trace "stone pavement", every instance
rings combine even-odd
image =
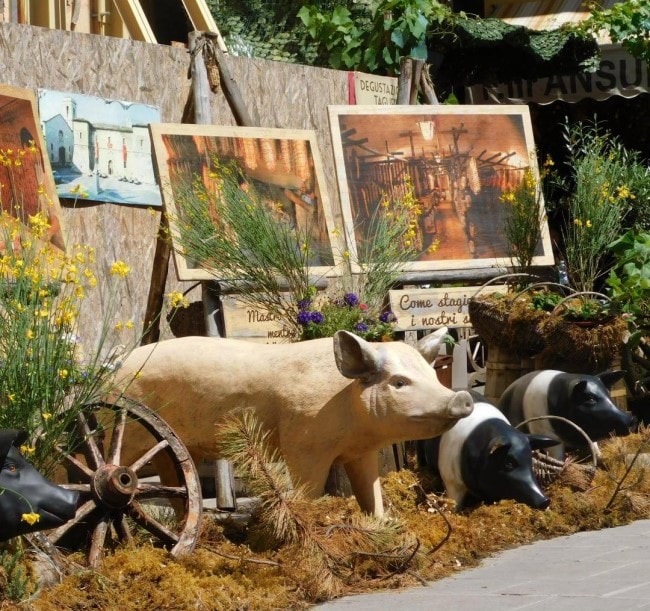
[[[454,576],[430,583],[427,587],[340,598],[316,607],[320,611],[364,611],[385,610],[416,611],[420,610],[461,611],[542,611],[628,611],[638,609],[650,610],[650,520],[641,520],[626,526],[560,537],[509,550],[484,561],[479,567],[459,572]]]

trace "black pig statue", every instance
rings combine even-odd
[[[456,423],[451,429],[438,438],[418,442],[418,456],[420,461],[439,473],[448,496],[454,500],[458,509],[475,505],[481,502],[491,503],[506,499],[518,501],[538,509],[547,508],[550,502],[540,488],[533,472],[532,450],[546,448],[560,443],[557,439],[539,435],[527,435],[513,427],[497,407],[488,402],[478,393],[470,391],[475,405],[472,414]]]
[[[54,484],[43,477],[20,453],[18,447],[26,441],[27,434],[22,431],[3,429],[0,433],[0,461],[2,465],[0,473],[0,541],[4,541],[23,534],[56,527],[66,522],[74,517],[78,500],[78,492],[70,491]]]
[[[499,408],[514,426],[533,418],[550,415],[562,417],[576,424],[595,442],[613,435],[626,436],[637,425],[634,416],[621,410],[612,402],[609,391],[612,385],[623,377],[624,371],[612,371],[594,375],[571,373],[548,369],[531,372],[514,381],[503,393],[498,403]],[[525,424],[527,430],[534,433],[557,436],[563,442],[548,453],[556,458],[563,459],[566,450],[588,448],[588,442],[579,431],[568,423],[555,419],[544,418]]]

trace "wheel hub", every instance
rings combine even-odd
[[[128,467],[108,464],[100,467],[94,474],[91,483],[91,489],[95,497],[99,502],[108,507],[114,509],[124,508],[131,503],[137,490],[138,480],[136,473]]]

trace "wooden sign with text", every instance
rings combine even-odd
[[[407,331],[423,329],[436,329],[443,326],[452,327],[471,327],[468,309],[469,299],[475,295],[479,287],[449,287],[422,289],[416,288],[404,290],[397,290],[389,291],[390,305],[392,311],[396,317],[395,329],[399,331]],[[507,292],[507,285],[490,285],[481,291],[481,295],[497,292]]]
[[[395,77],[373,75],[360,72],[349,72],[349,83],[350,89],[349,96],[350,104],[365,105],[393,105],[397,103],[398,83],[398,79]]]
[[[262,308],[258,308],[242,303],[235,295],[225,295],[221,297],[226,338],[238,339],[270,344],[291,342],[297,339],[296,333],[277,319],[274,315]]]

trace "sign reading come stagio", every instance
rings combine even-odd
[[[469,300],[475,295],[479,287],[445,287],[441,288],[395,290],[389,291],[390,304],[391,310],[397,318],[395,329],[401,331],[407,331],[423,329],[436,329],[443,326],[452,327],[472,327],[468,310]],[[491,285],[481,290],[481,295],[497,292],[507,292],[507,285]]]

